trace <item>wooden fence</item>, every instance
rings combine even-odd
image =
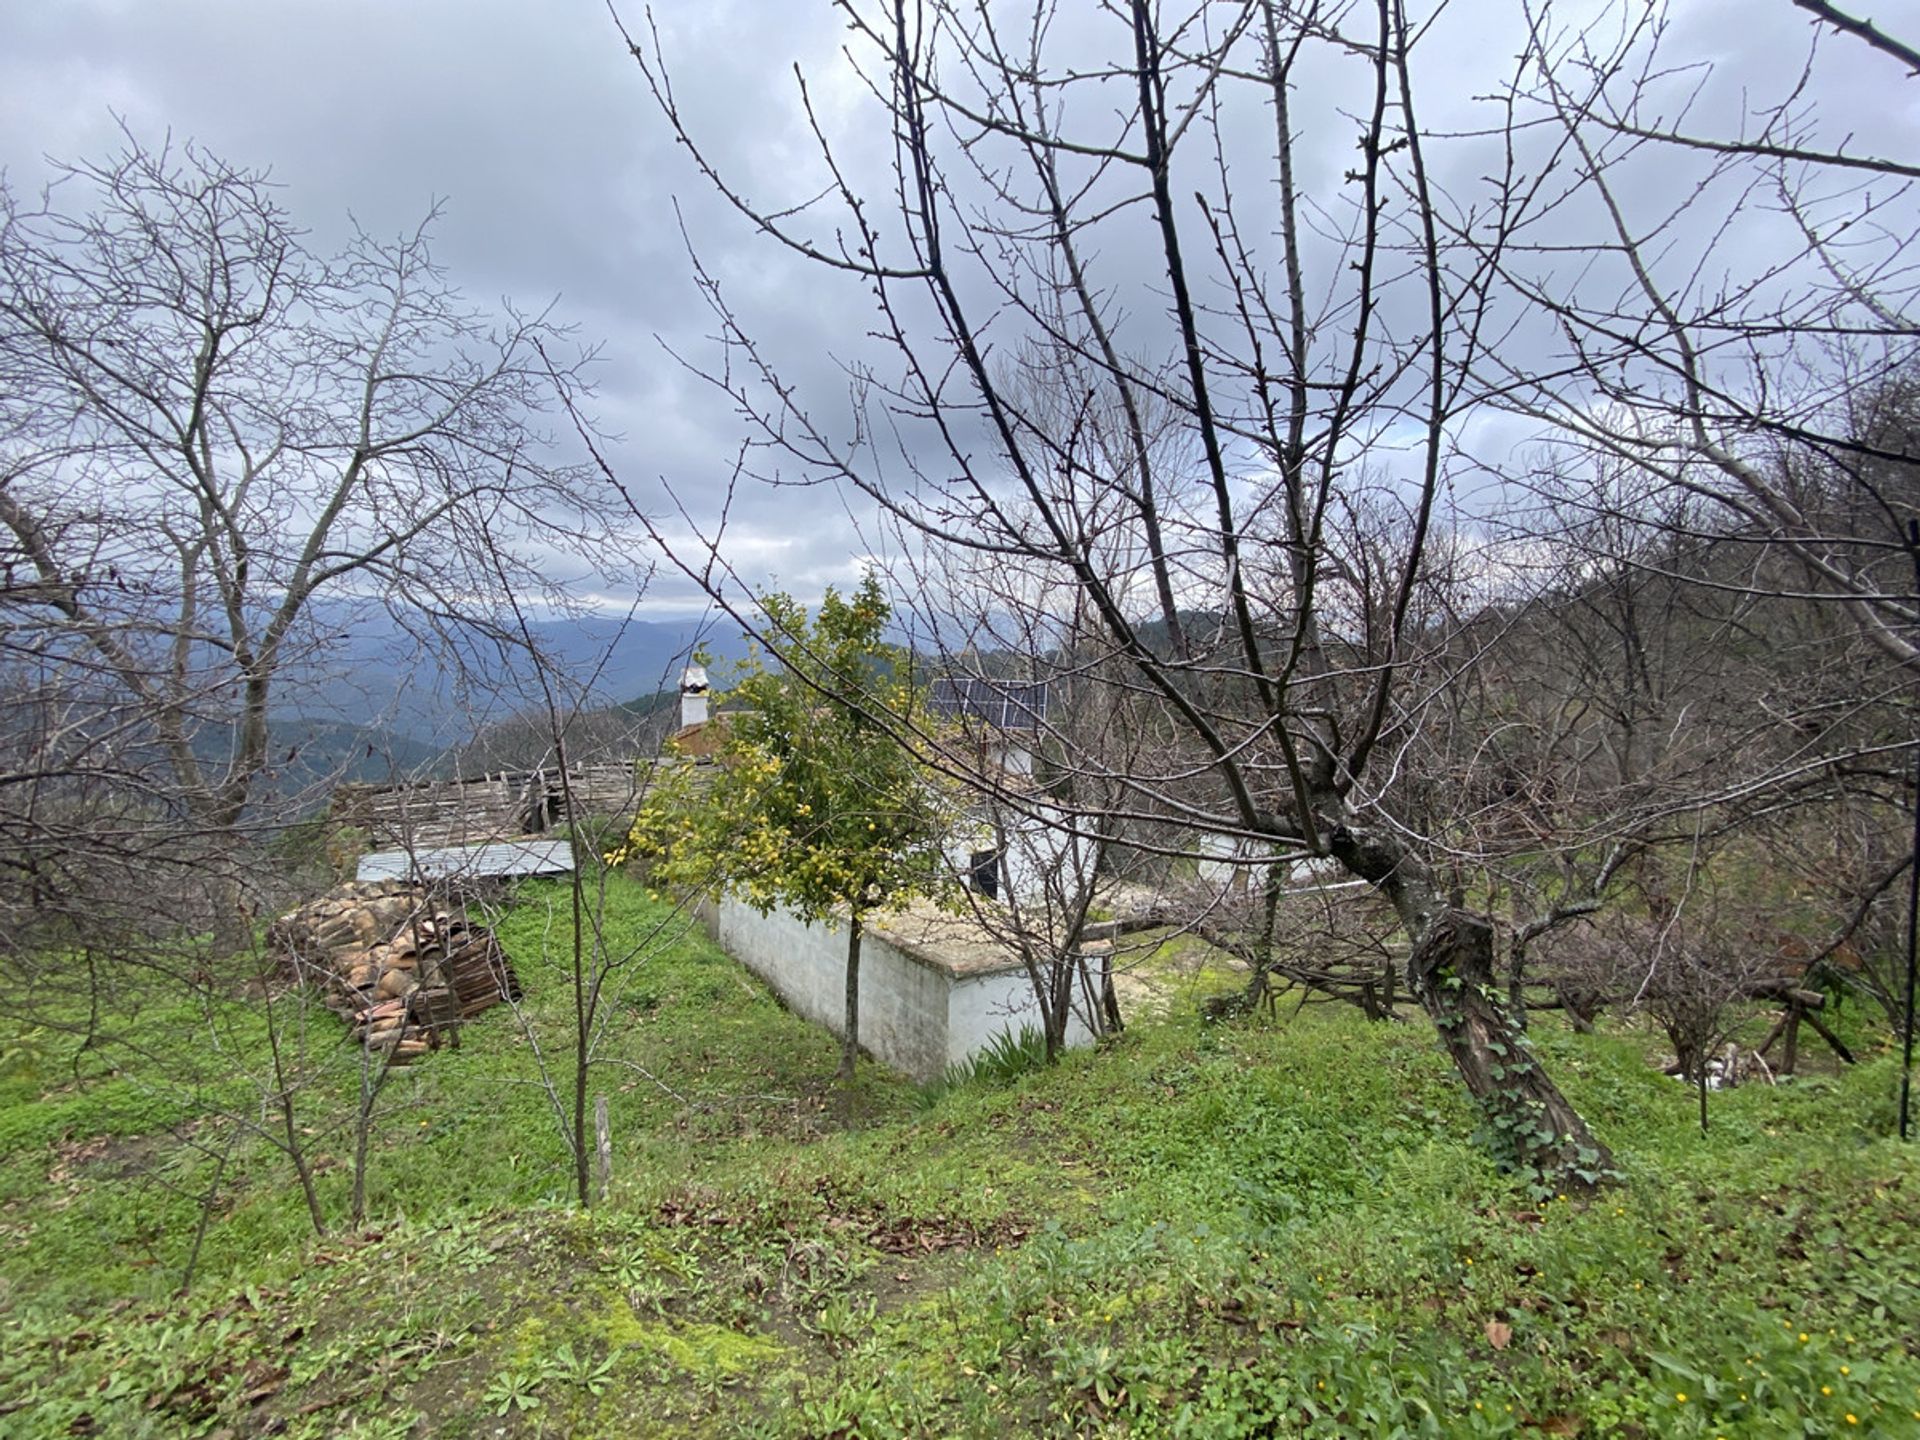
[[[582,764],[563,774],[556,768],[494,774],[465,779],[423,781],[384,785],[345,784],[335,789],[328,816],[333,823],[363,830],[371,847],[415,849],[477,844],[515,836],[540,834],[578,818],[621,817],[637,808],[647,761]]]

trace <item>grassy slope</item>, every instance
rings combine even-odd
[[[1010,1083],[966,1085],[926,1106],[909,1086],[863,1069],[856,1129],[834,1125],[825,1089],[834,1043],[787,1014],[725,957],[691,935],[626,978],[607,1089],[619,1158],[612,1201],[588,1216],[567,1209],[565,1158],[527,1044],[503,1010],[469,1028],[463,1047],[400,1073],[381,1099],[370,1232],[314,1241],[284,1159],[253,1140],[234,1141],[216,1113],[257,1105],[257,1083],[232,1073],[259,1034],[252,1011],[149,1006],[128,1035],[152,1054],[85,1053],[48,1031],[0,1035],[0,1434],[798,1435],[1192,1434],[1920,1435],[1920,1166],[1887,1136],[1893,1068],[1883,1057],[1840,1079],[1716,1096],[1713,1136],[1698,1137],[1688,1091],[1648,1070],[1637,1038],[1541,1037],[1556,1072],[1618,1151],[1626,1178],[1592,1206],[1530,1196],[1495,1172],[1469,1138],[1473,1120],[1428,1033],[1332,1010],[1214,1029],[1176,1017],[1135,1028],[1116,1047]],[[306,1044],[318,1077],[300,1094],[330,1218],[344,1214],[353,1075],[332,1018],[320,1015]],[[557,891],[536,887],[504,924],[547,1049],[564,1044],[567,993],[542,953],[560,934]],[[192,1297],[171,1299],[209,1186],[216,1208]],[[613,926],[638,935],[652,914],[635,890],[615,882]]]

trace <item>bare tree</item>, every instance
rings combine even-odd
[[[1513,139],[1495,195],[1495,217],[1472,242],[1547,326],[1557,343],[1526,356],[1490,349],[1481,357],[1484,382],[1500,403],[1548,425],[1542,437],[1640,472],[1720,513],[1725,523],[1794,563],[1792,587],[1771,576],[1773,589],[1837,611],[1893,665],[1920,674],[1911,520],[1916,516],[1909,428],[1899,420],[1920,353],[1910,247],[1920,228],[1912,184],[1920,169],[1896,156],[1851,151],[1851,137],[1831,134],[1807,92],[1822,75],[1865,54],[1852,39],[1810,48],[1799,75],[1773,99],[1731,93],[1739,79],[1675,53],[1660,8],[1618,5],[1589,27],[1559,28],[1546,6],[1529,6],[1530,35],[1507,101]],[[1567,233],[1590,235],[1584,284],[1569,285],[1559,273]],[[1901,52],[1883,33],[1856,25],[1842,27],[1892,55]],[[1811,3],[1804,7],[1838,24],[1839,11]]]
[[[711,372],[755,426],[755,443],[801,473],[865,493],[896,528],[902,546],[957,547],[1016,573],[1003,603],[1017,609],[1048,586],[1072,593],[1120,668],[1115,697],[1148,699],[1172,736],[1155,764],[1103,770],[1095,754],[1075,758],[1118,790],[1106,813],[1146,834],[1211,835],[1337,861],[1388,899],[1407,938],[1409,985],[1517,1162],[1559,1184],[1591,1184],[1609,1157],[1536,1060],[1494,988],[1494,927],[1464,906],[1400,806],[1398,757],[1427,702],[1403,681],[1434,638],[1417,622],[1447,481],[1448,434],[1480,343],[1492,262],[1445,243],[1411,76],[1418,31],[1402,5],[1122,4],[1069,28],[1043,6],[1016,25],[994,10],[936,3],[872,6],[840,6],[898,169],[869,188],[820,123],[822,193],[812,204],[748,198],[708,163],[714,183],[777,244],[868,289],[891,360],[862,363],[858,424],[836,433],[774,371],[712,275],[700,274],[727,343],[728,367]],[[1340,191],[1306,199],[1296,178],[1296,87],[1310,68],[1340,91],[1357,155]],[[1107,465],[1064,415],[1140,417],[1151,403],[1169,408],[1184,439],[1172,464],[1130,436],[1125,465]],[[1052,349],[1057,389],[1087,402],[1036,404],[994,368],[993,353],[1039,336]],[[1369,447],[1390,465],[1394,545],[1369,546],[1365,508],[1348,503],[1354,473]],[[668,122],[701,155],[655,38],[634,52]],[[1122,533],[1138,564],[1118,574],[1106,561],[1110,536]],[[705,555],[684,557],[690,574],[713,577]],[[1242,142],[1263,133],[1264,165]]]
[[[191,145],[146,146],[133,138],[110,160],[69,166],[37,203],[0,191],[0,525],[9,666],[60,679],[39,692],[49,738],[26,770],[42,787],[78,763],[100,782],[123,769],[149,813],[224,877],[218,936],[236,946],[245,920],[234,851],[278,756],[273,733],[336,640],[370,610],[395,617],[425,640],[493,622],[504,590],[558,602],[563,573],[529,553],[533,540],[557,553],[593,551],[593,510],[581,473],[551,460],[537,418],[558,393],[577,387],[584,356],[563,357],[569,338],[545,314],[489,316],[470,308],[431,260],[430,222],[389,242],[361,232],[332,259],[309,251],[263,173],[237,168]],[[478,561],[482,525],[506,548],[506,572]]]
[[[1768,998],[1820,1002],[1821,996],[1800,990],[1767,940],[1779,919],[1727,881],[1738,867],[1712,865],[1713,857],[1704,845],[1670,864],[1643,868],[1629,902],[1554,942],[1552,966],[1587,989],[1611,994],[1627,1011],[1649,1014],[1666,1035],[1674,1051],[1670,1072],[1696,1089],[1700,1130],[1708,1129],[1708,1092],[1712,1085],[1730,1086],[1740,1082],[1743,1053],[1736,1037],[1752,1018],[1751,1002]],[[1823,1036],[1832,1033],[1815,1020]]]
[[[1113,897],[1113,878],[1101,871],[1101,840],[1081,827],[1102,818],[1075,815],[1036,795],[1017,807],[998,797],[1005,780],[989,781],[989,797],[974,814],[982,850],[953,856],[966,910],[980,930],[1018,958],[1026,972],[1041,1021],[1045,1058],[1052,1063],[1077,1034],[1095,1037],[1118,1032],[1124,1026],[1113,986],[1113,925],[1101,926],[1097,912]],[[975,837],[963,819],[958,834],[970,843]]]
[[[1555,930],[1598,913],[1661,856],[1740,834],[1823,833],[1832,809],[1887,791],[1887,768],[1905,745],[1898,691],[1872,647],[1834,611],[1794,599],[1792,562],[1694,498],[1675,494],[1654,476],[1615,464],[1591,474],[1546,470],[1529,479],[1542,503],[1514,507],[1487,560],[1500,583],[1449,627],[1449,643],[1431,662],[1436,699],[1407,757],[1424,831],[1468,887],[1501,899],[1511,1009],[1520,1014],[1531,949]],[[1816,929],[1834,923],[1810,890],[1800,918]],[[1591,1014],[1581,994],[1563,987],[1555,998],[1582,1020]]]

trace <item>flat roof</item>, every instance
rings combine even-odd
[[[902,910],[872,915],[867,922],[868,929],[914,960],[957,980],[1026,969],[1018,951],[983,926],[970,912],[949,913],[926,899],[916,899]]]
[[[361,882],[390,879],[469,879],[557,875],[574,871],[572,846],[568,840],[531,839],[502,841],[476,845],[376,852],[360,857],[355,877]]]

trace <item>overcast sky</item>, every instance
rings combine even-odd
[[[821,283],[720,206],[669,137],[601,0],[63,0],[0,5],[0,156],[16,189],[37,184],[43,159],[100,156],[116,144],[115,114],[140,138],[191,137],[239,164],[271,166],[290,209],[327,249],[351,214],[376,234],[410,227],[436,199],[446,202],[435,252],[475,299],[559,300],[562,315],[605,346],[598,409],[623,474],[656,506],[660,476],[697,507],[709,501],[728,474],[741,431],[726,402],[671,360],[662,343],[695,360],[710,360],[712,322],[694,285],[675,205],[706,262],[794,377],[822,407],[844,402],[846,386],[834,362],[858,352],[866,322],[844,289]],[[774,198],[808,171],[805,137],[795,124],[793,65],[809,72],[826,125],[867,159],[884,156],[884,135],[862,129],[857,89],[836,57],[845,32],[825,4],[786,0],[663,0],[657,17],[686,105],[720,160],[756,195]],[[806,595],[855,574],[859,546],[842,499],[816,489],[755,493],[736,513],[729,542],[742,569]],[[1674,7],[1681,54],[1721,65],[1724,97],[1780,84],[1804,56],[1809,26],[1787,0],[1689,0]],[[1424,121],[1442,126],[1470,115],[1470,99],[1491,89],[1514,46],[1500,40],[1513,0],[1455,0],[1425,50]],[[1920,82],[1905,82],[1891,62],[1858,51],[1820,72],[1814,92],[1833,134],[1852,129],[1909,158],[1920,152]],[[1351,154],[1352,136],[1324,94],[1320,128],[1305,133],[1304,184],[1333,186]],[[693,604],[688,588],[666,583],[654,598],[664,606]],[[626,5],[626,22],[640,28],[645,12]]]

